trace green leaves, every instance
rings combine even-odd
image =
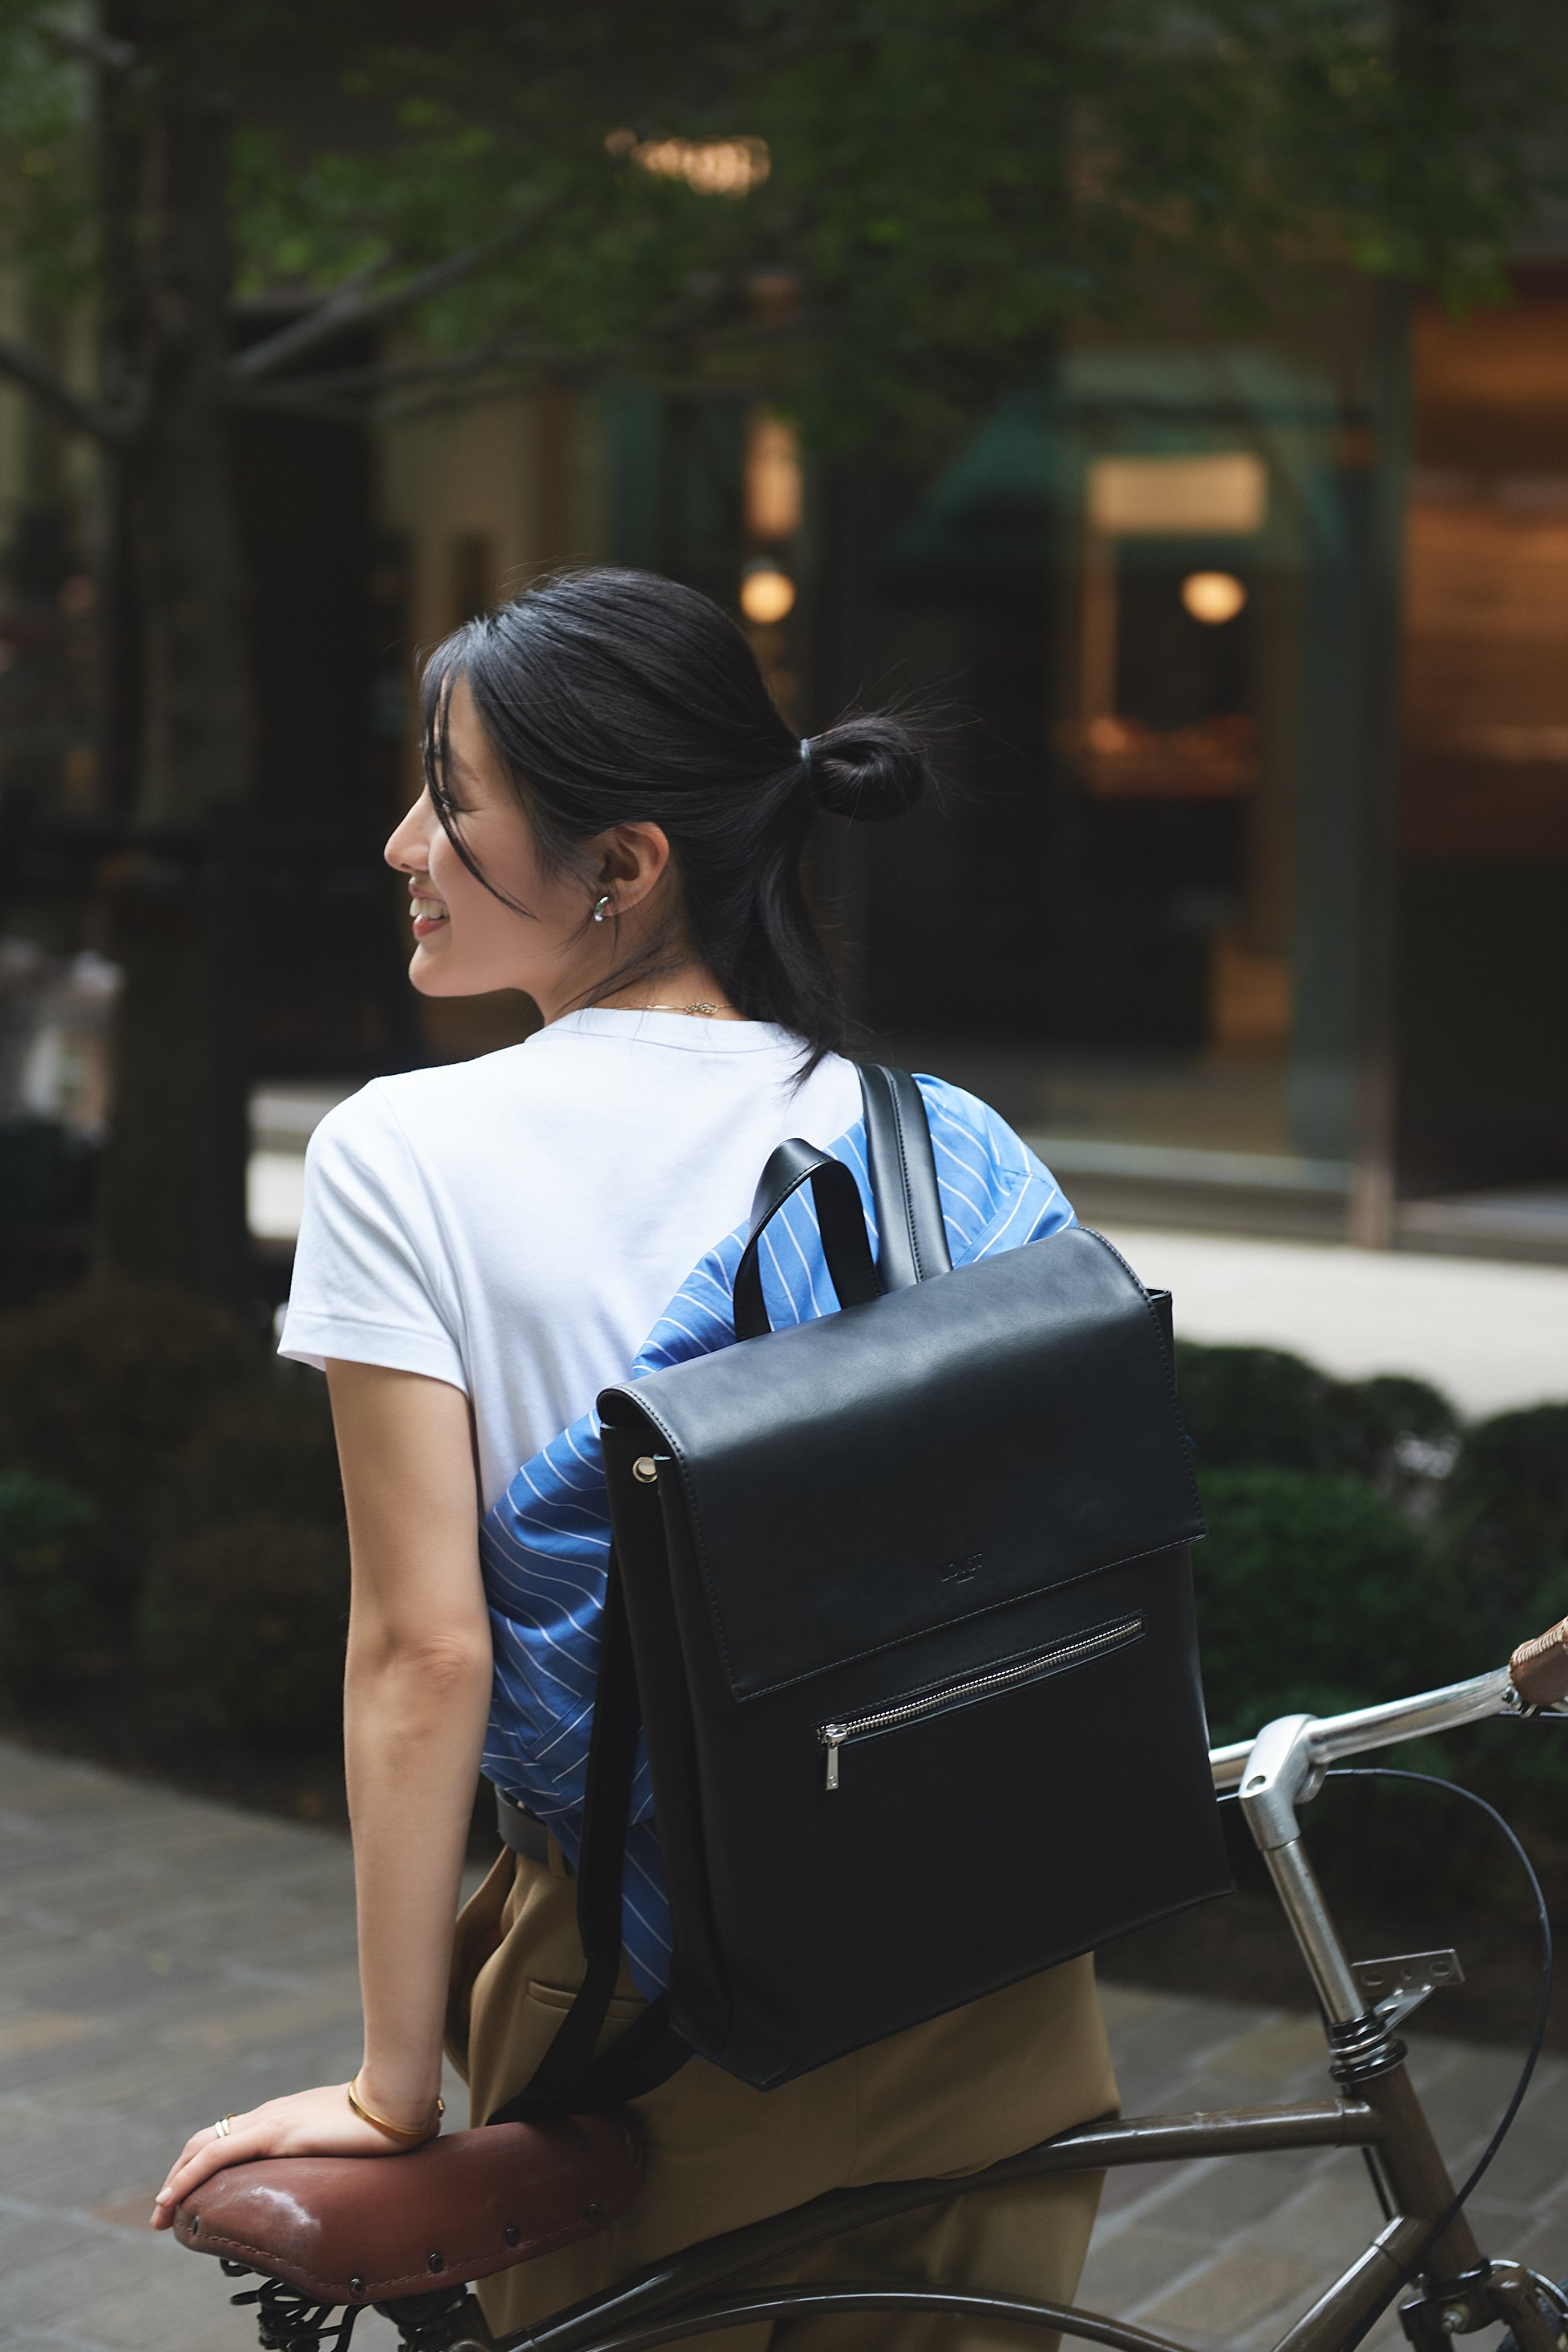
[[[391,288],[454,253],[478,253],[479,264],[419,309],[425,341],[522,378],[542,369],[736,383],[791,403],[821,444],[879,436],[914,450],[942,441],[1007,383],[1033,378],[1067,322],[1162,310],[1266,320],[1282,268],[1394,275],[1427,284],[1458,307],[1502,293],[1510,243],[1566,178],[1558,158],[1568,25],[1548,0],[1403,0],[1385,16],[1351,0],[666,0],[653,12],[588,0],[566,11],[410,12],[389,40],[384,13],[355,0],[321,11],[278,0],[225,12],[220,36],[194,5],[170,7],[166,46],[135,68],[150,91],[165,70],[208,77],[216,104],[237,93],[233,187],[243,291],[325,289],[373,270]],[[62,289],[87,286],[94,250],[86,137],[89,68],[50,33],[63,20],[38,0],[0,0],[0,238]],[[713,194],[637,160],[661,142],[763,140],[772,168],[742,196]],[[787,280],[799,290],[791,316],[756,289]]]
[[[1194,1554],[1205,1694],[1215,1740],[1245,1738],[1279,1713],[1338,1711],[1483,1672],[1568,1612],[1568,1404],[1509,1412],[1463,1431],[1444,1398],[1406,1375],[1340,1383],[1282,1350],[1183,1344],[1177,1349],[1182,1414],[1196,1443],[1196,1464],[1209,1533]],[[1510,1809],[1526,1797],[1546,1821],[1568,1790],[1568,1747],[1553,1727],[1496,1722],[1403,1760],[1480,1781]]]
[[[742,0],[698,5],[662,9],[654,39],[603,4],[532,28],[477,23],[461,36],[366,57],[354,87],[388,111],[396,137],[348,161],[320,158],[300,180],[279,258],[314,247],[322,283],[375,237],[409,260],[483,236],[521,186],[550,189],[550,221],[538,241],[445,299],[428,319],[436,341],[520,335],[595,368],[629,367],[659,376],[735,368],[793,397],[821,441],[886,430],[914,445],[942,436],[1006,379],[1027,375],[1069,318],[1123,318],[1176,293],[1261,320],[1280,260],[1420,278],[1457,303],[1496,294],[1510,238],[1554,180],[1540,130],[1563,98],[1563,29],[1522,0],[1495,9],[1467,0],[1437,17],[1411,4],[1401,29],[1381,31],[1358,0],[1207,0],[1177,12],[1149,0]],[[605,134],[625,121],[642,138],[753,135],[769,143],[771,176],[739,202],[716,201],[605,153]],[[783,269],[802,289],[794,334],[763,331],[750,284]],[[246,216],[281,215],[276,193]]]
[[[1568,1612],[1568,1405],[1548,1403],[1500,1414],[1471,1432],[1458,1461],[1445,1497],[1447,1525],[1468,1579],[1485,1612],[1489,1633],[1500,1651],[1510,1651],[1521,1636],[1519,1626],[1534,1634]]]
[[[1474,1619],[1461,1604],[1452,1570],[1398,1508],[1352,1475],[1259,1467],[1206,1472],[1201,1482],[1210,1533],[1194,1555],[1205,1686],[1215,1741],[1247,1738],[1277,1715],[1298,1711],[1331,1713],[1392,1697],[1480,1670],[1472,1648]]]
[[[79,60],[49,37],[50,22],[61,13],[22,0],[0,0],[0,259],[25,271],[33,295],[58,302],[79,299],[90,286],[93,241],[87,195],[89,86]]]
[[[89,1500],[63,1483],[19,1469],[0,1470],[0,1673],[8,1687],[26,1692],[50,1688],[68,1672],[76,1653],[92,1639],[100,1513]]]

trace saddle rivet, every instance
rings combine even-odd
[[[597,2202],[590,2202],[585,2209],[585,2220],[591,2223],[596,2224],[604,2222],[606,2217],[604,2206]]]
[[[444,2267],[444,2258],[439,2252],[433,2252],[428,2256],[427,2264],[428,2270],[433,2273],[440,2273]]]
[[[519,2225],[513,2224],[506,2224],[503,2232],[504,2240],[509,2247],[514,2247],[520,2242],[521,2231]]]
[[[632,1465],[633,1475],[640,1483],[648,1484],[656,1483],[658,1478],[658,1465],[654,1457],[645,1455],[635,1459]]]
[[[357,2295],[363,2294],[365,2287],[365,2281],[363,2277],[359,2275],[351,2276],[349,2283],[351,2292]]]

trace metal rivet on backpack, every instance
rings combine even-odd
[[[635,1459],[632,1465],[634,1476],[640,1482],[646,1484],[657,1483],[658,1466],[654,1457],[645,1455]]]
[[[603,2205],[597,2202],[590,2202],[585,2209],[585,2219],[591,2223],[596,2224],[601,2223],[605,2220],[605,2210]]]
[[[363,2294],[365,2289],[365,2281],[363,2277],[359,2275],[353,2275],[349,2282],[351,2292],[356,2295]]]
[[[428,2269],[432,2273],[440,2273],[444,2268],[444,2257],[438,2252],[433,2252],[428,2256],[427,2264]]]
[[[519,2225],[513,2224],[506,2224],[502,2234],[508,2247],[514,2247],[520,2242],[521,2231]]]
[[[199,2232],[199,2215],[194,2213],[189,2217],[188,2227],[188,2234],[194,2237]]]

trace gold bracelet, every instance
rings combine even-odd
[[[416,2130],[403,2126],[376,2116],[364,2106],[357,2095],[358,2073],[346,2087],[348,2104],[354,2114],[373,2127],[396,2139],[414,2144],[421,2144],[432,2138],[438,2133],[445,2112],[444,2099],[437,2096],[435,2116],[428,2126]]]

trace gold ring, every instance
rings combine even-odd
[[[231,2137],[232,2114],[227,2114],[214,2125],[215,2135],[219,2140]]]

